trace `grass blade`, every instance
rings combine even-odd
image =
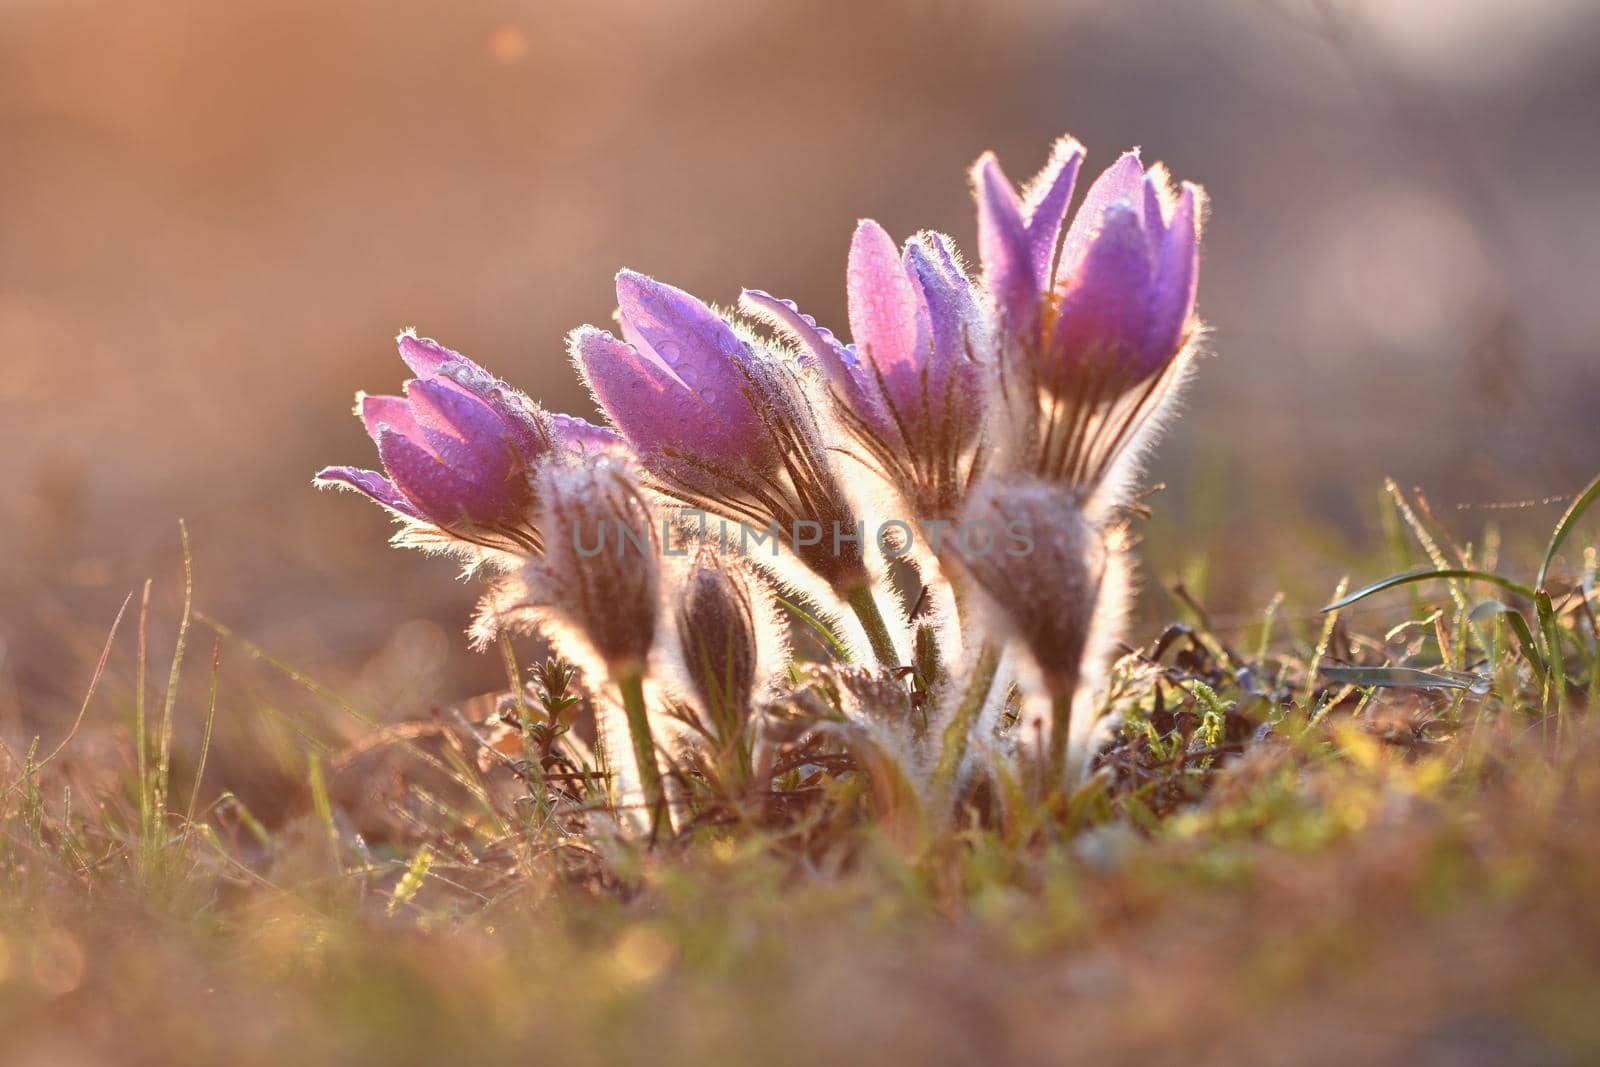
[[[1398,667],[1368,667],[1324,666],[1319,672],[1322,677],[1339,684],[1366,687],[1457,689],[1478,692],[1486,688],[1485,680],[1476,675],[1451,672],[1447,674],[1418,669]]]
[[[1381,580],[1340,598],[1322,608],[1321,612],[1329,612],[1343,608],[1377,593],[1406,584],[1430,580],[1453,579],[1478,581],[1498,586],[1530,600],[1534,600],[1534,592],[1531,588],[1494,573],[1464,568],[1445,568],[1414,571]]]
[[[787,597],[776,597],[780,605],[820,636],[826,645],[841,662],[851,662],[851,656],[838,637],[825,622],[805,610]]]
[[[133,595],[131,591],[123,602],[113,622],[76,718],[60,743],[47,755],[36,763],[26,767],[24,775],[8,787],[0,799],[8,797],[31,777],[57,757],[75,737],[83,722],[106,667],[117,634]]]
[[[1497,600],[1487,600],[1475,606],[1470,616],[1474,621],[1493,616],[1501,617],[1512,632],[1524,656],[1533,671],[1537,683],[1543,686],[1547,668],[1543,658],[1539,653],[1531,629],[1521,612]]]
[[[184,594],[182,615],[179,624],[158,733],[157,747],[156,782],[154,793],[154,818],[164,827],[166,817],[176,699],[191,625],[193,604],[193,566],[191,545],[186,524],[181,519],[179,525],[182,543],[184,568]]]
[[[1600,496],[1600,476],[1597,476],[1578,497],[1564,514],[1557,525],[1537,574],[1535,587],[1541,590],[1545,589],[1548,572],[1560,547],[1573,528],[1587,510]]]

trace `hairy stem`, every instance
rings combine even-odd
[[[987,640],[980,647],[961,702],[942,737],[939,761],[934,771],[933,782],[936,789],[944,789],[952,784],[966,753],[971,731],[988,697],[998,670],[1001,652],[999,645]]]
[[[901,667],[900,662],[889,634],[886,622],[873,596],[870,586],[863,585],[848,595],[847,601],[862,624],[873,652],[880,664],[892,670]]]
[[[1051,699],[1051,719],[1045,770],[1045,789],[1047,794],[1065,786],[1067,748],[1071,725],[1073,699],[1075,686],[1053,688]]]
[[[664,831],[670,832],[671,827],[646,709],[643,687],[643,672],[634,668],[622,674],[615,680],[621,695],[646,805],[651,813],[651,832],[653,837]]]

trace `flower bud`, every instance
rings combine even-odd
[[[1021,642],[1032,655],[1053,695],[1070,694],[1078,679],[1099,600],[1107,549],[1102,535],[1086,518],[1076,495],[1068,488],[1037,479],[989,479],[975,494],[964,515],[963,535],[955,541],[956,559],[985,596],[991,625]]]

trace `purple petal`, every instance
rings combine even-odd
[[[499,416],[517,449],[527,461],[534,461],[551,449],[550,430],[543,420],[543,415],[527,397],[470,360],[463,360],[441,364],[431,382],[455,388],[479,401]]]
[[[1149,328],[1150,289],[1154,267],[1140,211],[1126,203],[1115,203],[1105,212],[1104,221],[1079,268],[1062,288],[1059,313],[1052,341],[1052,367],[1063,375],[1101,360],[1122,362],[1126,370],[1137,375],[1146,372],[1144,347]]]
[[[331,486],[351,489],[359,492],[388,508],[410,518],[421,519],[422,515],[397,489],[394,484],[378,472],[346,466],[326,467],[315,476],[314,484],[320,487]]]
[[[1115,203],[1128,202],[1142,217],[1144,200],[1144,172],[1137,149],[1125,153],[1091,185],[1076,213],[1062,243],[1056,280],[1058,284],[1068,281],[1083,259],[1103,224],[1107,210]]]
[[[795,302],[775,297],[763,291],[746,289],[741,292],[740,307],[748,313],[788,333],[801,346],[800,361],[805,366],[820,366],[829,371],[830,365],[843,359],[846,349],[829,330],[818,325],[815,319],[801,312]]]
[[[777,298],[759,290],[744,290],[741,296],[741,307],[750,314],[791,335],[801,346],[801,362],[803,366],[820,368],[830,387],[844,405],[882,432],[892,424],[883,409],[875,376],[862,365],[853,346],[842,345],[831,332],[800,311],[794,302]]]
[[[1175,354],[1194,308],[1198,273],[1199,215],[1203,194],[1193,183],[1184,183],[1181,194],[1158,250],[1152,287],[1151,328],[1146,344],[1147,354],[1158,359],[1161,353]]]
[[[969,358],[969,334],[976,329],[981,320],[979,304],[971,281],[961,269],[945,237],[937,233],[923,232],[907,243],[902,257],[905,270],[920,287],[928,308],[934,335],[934,348],[937,359],[949,361],[958,357]]]
[[[973,167],[973,183],[978,209],[978,245],[985,281],[1006,332],[1018,336],[1029,334],[1037,322],[1042,293],[1035,276],[1032,243],[1017,194],[992,153],[984,153]]]
[[[1055,142],[1048,163],[1029,183],[1024,200],[1024,215],[1037,289],[1042,294],[1051,286],[1055,251],[1084,155],[1084,147],[1071,137],[1062,137]]]
[[[438,525],[451,526],[463,523],[489,523],[513,517],[526,500],[526,484],[517,492],[517,484],[508,480],[497,483],[476,481],[453,469],[441,459],[407,438],[396,433],[383,432],[378,442],[379,454],[393,483],[426,518]]]
[[[745,380],[740,368],[750,359],[744,345],[724,319],[692,295],[636,272],[622,271],[617,275],[616,288],[624,338],[638,350],[657,359],[680,380],[710,403],[731,403]]]
[[[938,381],[931,388],[942,388],[944,379],[954,368],[973,365],[981,320],[979,305],[970,280],[960,268],[943,235],[923,232],[908,242],[903,255],[904,268],[920,289],[928,311],[932,332],[932,358],[929,362],[930,375]]]
[[[470,359],[429,339],[418,337],[413,330],[406,330],[396,338],[400,354],[405,363],[419,378],[426,379],[434,377],[441,365],[451,362],[464,362],[476,366]]]
[[[622,436],[610,427],[598,426],[578,417],[560,413],[550,415],[558,440],[567,449],[580,452],[603,451],[623,446],[625,442]]]
[[[502,418],[480,399],[438,379],[409,381],[406,386],[411,412],[424,436],[424,442],[408,436],[414,443],[423,444],[449,467],[468,480],[485,484],[503,483],[522,465]]]
[[[852,336],[859,352],[887,378],[914,377],[925,361],[931,340],[920,293],[906,271],[895,242],[880,225],[870,219],[859,222],[850,250],[848,270],[848,307]]]
[[[928,362],[924,420],[945,417],[947,413],[956,419],[955,436],[963,440],[977,429],[982,390],[976,356],[982,344],[983,316],[971,281],[960,268],[941,234],[923,233],[909,241],[903,254],[907,271],[922,292],[932,328],[932,356]]]
[[[642,457],[650,457],[666,450],[678,450],[729,466],[755,466],[766,471],[773,461],[763,430],[741,395],[714,408],[655,361],[643,356],[633,347],[594,327],[584,326],[569,335],[569,348],[573,361],[609,419]]]
[[[404,397],[395,396],[358,394],[357,413],[362,420],[368,434],[375,443],[378,439],[381,425],[419,442],[425,440],[411,413],[409,403]]]

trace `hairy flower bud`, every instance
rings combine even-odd
[[[547,630],[567,654],[581,658],[586,651],[613,677],[643,670],[655,641],[659,617],[658,596],[661,573],[659,531],[651,508],[638,483],[632,460],[613,454],[598,454],[546,464],[537,481],[540,523],[547,549],[486,597],[473,632],[481,644],[503,629],[521,629],[533,625]]]
[[[1019,640],[1034,657],[1052,693],[1071,693],[1078,679],[1098,602],[1106,550],[1102,534],[1086,519],[1076,495],[1065,487],[1033,479],[998,479],[985,482],[970,502],[964,516],[964,536],[956,541],[956,557],[986,598],[991,619],[1002,632]]]
[[[718,746],[736,744],[753,710],[758,689],[779,668],[785,652],[782,623],[775,615],[771,590],[747,566],[735,559],[704,548],[696,557],[679,590],[675,606],[674,625],[686,675],[700,708],[706,713],[708,729]]]

